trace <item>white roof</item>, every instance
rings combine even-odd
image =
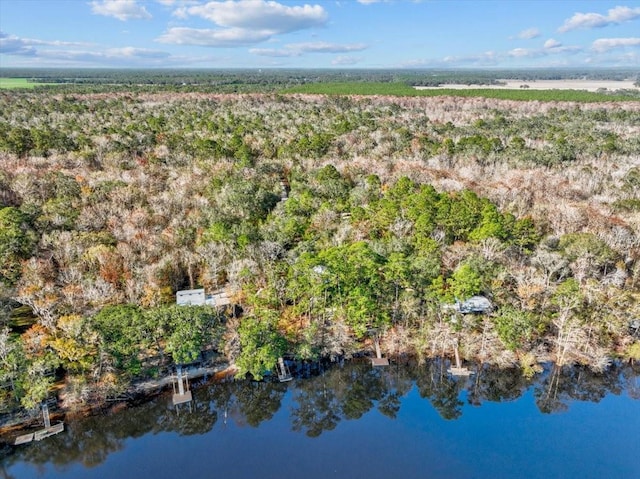
[[[176,292],[176,303],[179,305],[205,305],[205,289],[194,289],[192,290],[184,290]]]
[[[192,290],[184,290],[176,292],[176,304],[184,306],[199,306],[203,305],[218,306],[223,306],[231,304],[231,299],[225,290],[221,290],[211,294],[205,294],[205,289],[194,289]]]

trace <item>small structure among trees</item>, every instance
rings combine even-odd
[[[176,292],[176,304],[180,306],[202,306],[206,305],[213,306],[224,306],[230,304],[230,299],[227,293],[223,290],[210,294],[205,294],[205,289],[201,288],[201,289],[182,290]]]
[[[287,366],[282,357],[279,357],[276,366],[278,377],[280,382],[285,382],[292,381],[293,377],[289,370],[288,366]]]
[[[193,289],[189,290],[176,291],[176,302],[178,305],[185,306],[187,305],[192,306],[201,306],[207,304],[212,304],[207,302],[207,300],[204,289]]]
[[[178,364],[177,368],[176,375],[173,379],[173,395],[172,399],[174,406],[185,403],[190,403],[192,400],[192,393],[189,387],[188,374],[183,375],[182,366]]]
[[[462,314],[485,314],[490,312],[493,308],[493,306],[490,300],[483,296],[474,296],[462,302],[458,301],[450,308]]]
[[[454,347],[455,361],[456,361],[455,366],[452,366],[446,371],[453,376],[468,376],[474,373],[467,368],[462,366],[462,363],[460,357],[458,343],[457,338],[454,343]]]
[[[39,441],[64,431],[64,423],[61,421],[53,425],[51,425],[48,403],[44,400],[41,405],[44,424],[45,428],[36,431],[18,436],[15,440],[14,445],[19,445],[28,443],[34,440]]]
[[[493,310],[493,306],[490,300],[483,296],[476,295],[462,302],[458,300],[452,305],[445,305],[446,309],[452,310],[456,313],[463,314],[486,314]],[[467,368],[463,367],[460,356],[458,339],[454,339],[455,366],[452,365],[448,370],[448,373],[454,376],[468,376],[474,373]]]

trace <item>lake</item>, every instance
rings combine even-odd
[[[168,393],[140,405],[113,412],[67,422],[65,432],[34,444],[4,448],[0,477],[20,479],[35,478],[262,478],[505,478],[640,478],[640,368],[616,365],[605,374],[595,374],[584,368],[548,368],[530,381],[517,370],[502,370],[485,367],[469,378],[448,376],[445,362],[394,364],[386,368],[372,368],[368,362],[355,361],[308,374],[289,383],[236,381],[215,384],[202,382],[193,386],[194,403],[173,407]]]

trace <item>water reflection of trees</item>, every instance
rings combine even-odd
[[[356,420],[375,408],[382,414],[392,419],[396,417],[402,405],[402,399],[415,386],[421,398],[425,398],[444,420],[458,419],[463,413],[465,395],[469,404],[479,406],[487,401],[498,402],[516,400],[532,387],[537,407],[544,413],[558,412],[567,409],[572,401],[598,402],[608,394],[621,394],[624,390],[632,398],[640,398],[639,370],[628,366],[615,366],[606,374],[596,374],[585,368],[550,367],[534,381],[526,380],[518,369],[508,370],[479,366],[475,375],[468,378],[450,376],[447,372],[447,362],[434,361],[424,364],[410,363],[382,368],[373,368],[367,363],[350,363],[344,366],[323,369],[315,376],[286,384],[265,382],[235,381],[204,385],[194,391],[194,402],[187,408],[184,404],[176,411],[167,395],[121,411],[67,422],[66,431],[39,443],[17,448],[5,448],[0,454],[6,457],[5,468],[18,461],[28,462],[40,467],[50,462],[59,470],[78,462],[89,468],[101,464],[110,454],[123,448],[125,440],[153,433],[170,432],[183,436],[204,434],[210,431],[217,422],[231,420],[237,425],[255,427],[272,418],[281,407],[284,396],[289,387],[291,393],[291,422],[293,430],[314,437],[335,429],[342,420]]]
[[[240,381],[209,385],[207,391],[212,407],[216,407],[225,418],[231,417],[237,425],[248,425],[256,428],[264,421],[271,419],[281,406],[281,402],[287,388],[285,384],[278,383],[247,381]]]
[[[340,421],[358,419],[375,407],[384,415],[393,419],[400,408],[400,400],[411,388],[412,382],[407,368],[395,366],[388,368],[373,368],[368,363],[352,364],[343,368],[332,368],[324,371],[317,377],[298,384],[293,395],[295,405],[291,412],[294,431],[302,431],[310,437],[315,437],[326,431],[334,429]]]
[[[140,437],[150,433],[173,432],[183,436],[207,433],[217,421],[217,411],[209,407],[208,401],[194,401],[191,405],[190,410],[183,406],[181,410],[174,409],[168,397],[164,396],[121,411],[90,416],[82,419],[67,421],[65,425],[65,432],[35,444],[15,449],[13,459],[29,462],[36,465],[43,465],[51,461],[54,467],[62,469],[71,463],[80,463],[89,468],[101,464],[112,453],[122,449],[127,439]]]
[[[632,373],[632,368],[614,368],[606,374],[596,373],[585,367],[568,367],[552,366],[534,386],[534,396],[539,410],[544,413],[560,412],[568,409],[570,402],[575,401],[599,402],[608,394],[620,395],[625,388],[625,383],[629,384],[629,374],[637,379],[637,371]],[[629,393],[633,393],[633,389],[629,389]]]
[[[454,378],[447,373],[447,363],[441,360],[433,360],[421,366],[414,366],[413,369],[415,376],[415,383],[421,398],[428,399],[432,406],[435,408],[442,418],[449,420],[456,419],[461,416],[463,403],[460,399],[460,393],[463,389],[467,379],[462,377]]]
[[[502,402],[511,401],[521,397],[531,384],[531,381],[525,378],[521,370],[517,368],[503,369],[493,366],[486,366],[477,368],[477,374],[471,378],[471,384],[468,389],[467,397],[470,404],[478,406],[486,401],[495,402]]]

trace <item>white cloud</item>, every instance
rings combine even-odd
[[[267,30],[275,33],[286,33],[324,25],[328,19],[328,14],[321,5],[287,6],[274,1],[256,0],[241,0],[236,2],[230,1],[220,2],[214,1],[201,5],[189,7],[185,10],[189,15],[198,16],[207,19],[220,26],[248,29]]]
[[[434,66],[449,66],[454,65],[477,66],[489,66],[496,65],[499,59],[499,55],[493,51],[486,51],[486,52],[474,55],[458,56],[446,56],[440,61],[431,64]]]
[[[2,32],[0,32],[0,53],[3,53],[12,55],[33,56],[37,54],[36,46],[84,46],[88,45],[87,43],[58,41],[48,41],[36,39],[22,38]]]
[[[510,57],[519,58],[535,58],[541,56],[542,52],[540,50],[532,49],[520,48],[516,48],[511,50],[506,54]]]
[[[211,63],[219,60],[212,57],[192,57],[176,56],[164,51],[130,46],[118,48],[101,48],[93,44],[77,42],[53,41],[26,38],[22,38],[2,32],[0,32],[0,54],[4,54],[15,58],[16,63],[25,65],[80,66],[123,66],[158,67],[174,65],[178,66],[197,65]]]
[[[547,40],[546,40],[543,46],[543,48],[547,49],[551,49],[558,48],[562,46],[562,43],[561,43],[556,40],[552,38]]]
[[[376,3],[379,3],[385,0],[357,0],[357,2],[361,4],[368,5]]]
[[[599,55],[595,57],[589,57],[585,59],[585,63],[591,65],[606,65],[612,67],[623,67],[628,68],[633,66],[636,67],[640,67],[640,54],[637,52],[630,51],[620,55],[613,55],[609,54],[605,56]]]
[[[125,21],[133,19],[150,19],[152,17],[145,7],[136,3],[136,0],[105,0],[97,1],[91,1],[92,12],[95,14],[113,17],[122,21]]]
[[[182,6],[173,11],[173,15],[184,20],[190,16],[197,16],[213,22],[219,28],[211,29],[198,29],[183,27],[171,28],[156,40],[163,43],[187,44],[216,47],[226,47],[243,46],[268,40],[277,35],[322,26],[328,21],[328,14],[321,5],[287,6],[274,1],[258,0],[240,0],[238,1],[212,1],[205,4],[190,6]]]
[[[610,25],[620,24],[634,19],[640,17],[640,7],[636,8],[631,8],[624,6],[618,6],[608,11],[606,16],[598,13],[575,13],[571,18],[567,19],[557,32],[563,33],[577,29],[582,29],[601,28]]]
[[[283,49],[279,49],[257,48],[253,48],[248,51],[251,53],[259,56],[274,57],[293,57],[300,56],[302,52],[293,50]]]
[[[172,27],[155,41],[162,43],[176,44],[183,45],[194,45],[214,47],[237,47],[249,45],[261,42],[271,38],[272,32],[268,31],[254,31],[237,28],[232,28],[219,30],[207,29],[198,29],[183,27]]]
[[[115,65],[122,66],[165,66],[168,64],[180,64],[184,61],[178,61],[169,54],[165,52],[160,52],[149,50],[139,49],[132,47],[124,47],[126,48],[110,49],[103,51],[79,50],[43,50],[27,56],[37,58],[40,63],[44,63],[54,61],[58,64],[62,62],[67,65],[86,66],[104,65],[109,66]]]
[[[162,51],[147,49],[143,48],[127,47],[120,48],[115,48],[106,50],[106,55],[118,57],[129,58],[141,58],[154,59],[167,58],[171,56],[169,53]]]
[[[542,33],[536,28],[530,28],[522,31],[516,36],[521,39],[531,39],[539,37]]]
[[[554,39],[549,39],[544,43],[543,48],[532,49],[520,48],[513,49],[507,52],[507,57],[514,58],[535,58],[563,54],[575,54],[583,50],[580,46],[563,46],[561,43]]]
[[[339,56],[335,58],[331,61],[332,66],[333,65],[340,66],[344,66],[357,64],[360,60],[359,58],[348,56]]]
[[[156,0],[156,2],[167,7],[174,7],[174,8],[179,5],[182,6],[192,5],[196,5],[200,3],[196,0]]]
[[[303,52],[318,53],[339,53],[357,51],[361,51],[367,48],[367,45],[362,43],[350,44],[339,44],[323,42],[310,42],[308,43],[299,43],[286,45],[287,48]]]
[[[250,50],[251,53],[261,56],[280,57],[293,57],[300,56],[305,53],[344,53],[364,50],[369,46],[361,43],[351,44],[338,44],[323,42],[309,42],[307,43],[297,43],[284,45],[284,48],[278,49],[255,48]]]
[[[186,7],[181,7],[171,12],[173,13],[171,14],[177,18],[183,19],[187,19],[189,15]]]
[[[619,23],[632,20],[640,16],[640,7],[634,8],[625,7],[621,6],[616,7],[608,11],[608,17],[612,22]]]
[[[469,67],[472,66],[479,66],[484,67],[497,65],[499,60],[504,56],[491,50],[486,52],[464,56],[447,56],[441,59],[416,59],[405,61],[397,65],[397,67],[410,69],[419,68],[449,68],[457,66]]]
[[[40,63],[66,64],[68,66],[108,66],[131,67],[157,67],[198,65],[214,63],[220,59],[212,57],[197,57],[175,56],[167,52],[133,47],[124,47],[102,50],[104,51],[78,50],[66,50],[44,51],[38,53],[38,58]]]
[[[98,64],[117,64],[126,65],[130,64],[135,65],[141,64],[146,65],[163,65],[172,57],[169,53],[160,51],[133,47],[123,47],[121,48],[113,48],[102,51],[78,50],[52,50],[42,51],[38,53],[39,57],[47,59],[65,60],[75,62]]]
[[[592,49],[597,52],[601,53],[606,52],[613,49],[627,47],[633,47],[640,46],[640,38],[636,37],[632,37],[628,38],[604,38],[595,40],[592,44]]]
[[[0,53],[12,55],[29,56],[33,56],[36,54],[36,50],[31,43],[26,42],[19,38],[12,35],[11,36],[4,33],[0,33]]]

